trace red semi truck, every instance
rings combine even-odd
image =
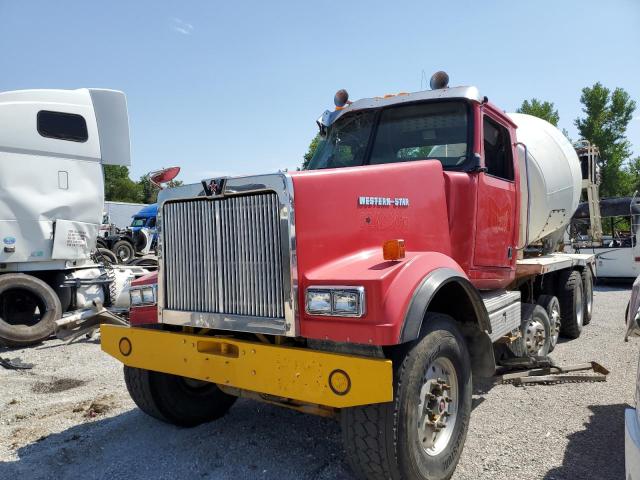
[[[555,253],[580,197],[580,164],[570,144],[554,126],[528,115],[506,115],[473,87],[448,88],[445,74],[434,75],[432,90],[350,101],[344,90],[335,95],[336,108],[317,120],[323,140],[306,171],[217,179],[161,192],[159,200],[159,273],[137,281],[132,288],[131,327],[102,326],[102,349],[124,363],[125,382],[134,401],[148,415],[186,427],[224,416],[237,397],[246,397],[310,413],[340,418],[348,461],[359,479],[446,479],[452,475],[462,451],[470,419],[473,376],[491,376],[503,359],[548,354],[560,333],[575,339],[591,318],[593,256]]]

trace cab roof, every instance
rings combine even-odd
[[[410,93],[403,93],[381,97],[366,98],[360,99],[338,110],[331,115],[331,124],[344,114],[356,111],[377,108],[399,104],[428,100],[445,99],[465,99],[482,103],[483,99],[477,87],[471,86],[460,86],[455,87],[421,91]]]

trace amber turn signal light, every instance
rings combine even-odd
[[[384,242],[383,247],[383,256],[384,260],[397,260],[401,259],[405,257],[405,243],[403,239],[395,239],[393,240],[389,240]]]

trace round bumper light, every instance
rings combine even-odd
[[[124,337],[120,339],[119,343],[119,347],[120,353],[124,356],[129,356],[131,353],[132,349],[132,345],[129,339],[125,337]]]
[[[342,370],[337,369],[332,371],[329,376],[329,385],[334,394],[342,396],[347,394],[350,390],[351,386],[351,382],[350,378],[346,372]]]

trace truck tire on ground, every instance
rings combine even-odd
[[[0,276],[0,341],[8,346],[25,346],[38,343],[50,336],[54,331],[54,321],[62,317],[62,309],[60,300],[53,289],[45,282],[31,275],[19,274],[5,274]]]
[[[135,257],[135,251],[133,245],[129,242],[125,240],[120,240],[114,244],[111,250],[115,255],[119,263],[125,264],[126,263]]]
[[[341,414],[342,435],[349,464],[359,478],[373,480],[393,479],[442,480],[451,478],[461,455],[467,432],[471,410],[472,380],[469,356],[464,339],[452,318],[444,314],[428,313],[425,319],[426,330],[394,366],[394,402],[342,409]]]
[[[560,334],[561,322],[561,313],[559,301],[554,295],[540,295],[537,300],[537,304],[543,308],[544,308],[548,315],[550,327],[550,332],[549,353],[555,349]]]
[[[573,339],[580,337],[584,322],[584,307],[583,288],[581,273],[576,270],[568,270],[560,272],[558,279],[558,298],[562,315],[561,318],[561,335]]]
[[[584,313],[583,324],[588,325],[592,319],[593,303],[593,277],[590,269],[587,265],[581,272],[582,283],[583,285],[584,307]]]
[[[213,383],[199,381],[163,373],[124,366],[124,377],[129,394],[138,407],[147,414],[159,420],[176,425],[186,427],[191,427],[220,418],[228,411],[236,400],[236,397],[224,393]]]

